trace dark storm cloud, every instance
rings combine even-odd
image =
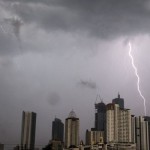
[[[96,83],[90,80],[89,81],[85,80],[80,80],[79,85],[81,85],[81,87],[86,87],[92,89],[96,89],[97,87]]]
[[[2,0],[0,3],[1,12],[0,17],[0,25],[5,29],[7,33],[2,33],[0,36],[0,46],[1,44],[0,53],[3,54],[16,54],[17,50],[25,46],[25,52],[29,50],[34,51],[49,49],[49,46],[44,43],[48,38],[49,34],[54,34],[55,31],[59,31],[60,34],[64,34],[68,32],[74,33],[74,38],[77,39],[76,35],[80,36],[84,35],[89,36],[88,38],[94,37],[99,38],[113,39],[120,36],[126,36],[149,33],[150,31],[149,24],[150,26],[150,5],[149,1],[145,0],[144,1],[138,0],[125,1],[123,0],[93,0],[95,1],[87,0],[75,0],[77,1],[69,0],[18,0]],[[42,40],[36,39],[41,36],[39,31],[47,31],[42,36]],[[45,44],[45,48],[39,46],[35,46],[40,42]],[[0,32],[5,32],[1,27]],[[33,31],[31,31],[30,27],[34,27]],[[22,34],[20,33],[22,28],[23,30]],[[31,34],[32,33],[31,37],[27,36]],[[69,39],[62,39],[67,41]],[[55,39],[56,41],[59,39]]]
[[[148,6],[150,3],[146,0],[142,1],[143,0],[132,0],[128,1],[120,0],[93,0],[95,1],[87,0],[75,0],[77,1],[69,0],[56,0],[58,1],[50,0],[52,1],[44,0],[30,0],[20,1],[14,0],[13,2],[18,2],[18,5],[13,5],[13,9],[17,15],[18,15],[27,23],[34,23],[38,26],[44,29],[54,30],[77,31],[84,31],[98,37],[105,38],[117,36],[121,36],[122,34],[129,35],[141,33],[145,33],[149,32],[150,17],[150,10]],[[7,0],[11,2],[13,1]]]
[[[20,37],[20,29],[23,23],[21,19],[16,17],[14,18],[5,18],[4,21],[5,23],[10,25],[10,27],[8,27],[12,29],[11,30],[11,31],[7,31],[6,29],[6,33],[9,32],[10,32],[16,36],[16,39],[17,37],[19,41]],[[11,29],[8,29],[9,30],[10,30]]]

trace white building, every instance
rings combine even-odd
[[[68,148],[71,146],[76,146],[76,148],[79,144],[79,118],[77,118],[75,112],[72,110],[69,115],[69,116],[65,121],[65,147]]]
[[[131,142],[131,116],[130,111],[129,109],[125,109],[119,108],[119,105],[117,104],[112,104],[112,103],[107,105],[106,116],[106,121],[107,141],[109,143],[118,143]]]

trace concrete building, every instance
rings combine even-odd
[[[112,102],[112,103],[117,104],[118,104],[120,108],[124,109],[124,99],[122,98],[120,98],[120,94],[118,92],[118,98],[113,99]]]
[[[64,125],[60,119],[56,118],[55,119],[52,123],[52,140],[55,140],[63,142],[64,132]]]
[[[35,141],[35,137],[36,121],[36,113],[32,112],[27,112],[23,111],[22,116],[22,125],[21,140],[21,147],[22,149],[33,150],[34,148]]]
[[[131,117],[130,110],[128,109],[124,109],[120,108],[118,104],[110,103],[112,104],[108,104],[106,108],[107,108],[106,113],[106,119],[107,125],[106,123],[107,138],[107,142],[110,143],[126,143],[131,142]]]
[[[71,146],[78,147],[79,143],[79,118],[77,118],[75,112],[73,110],[69,113],[69,117],[67,119],[66,117],[65,124],[65,147],[68,148]]]
[[[88,131],[87,129],[86,134],[86,145],[94,145],[99,143],[104,144],[104,131]]]
[[[144,121],[147,121],[148,122],[149,147],[150,147],[150,116],[144,116]],[[149,149],[150,149],[150,148]]]
[[[137,150],[149,150],[149,132],[148,125],[148,121],[145,121],[144,117],[140,116],[139,117],[135,117],[135,139],[137,146]]]
[[[133,115],[131,115],[131,141],[132,143],[136,143],[135,132],[135,116]]]
[[[134,143],[115,143],[111,144],[108,144],[107,146],[107,150],[138,150],[136,148],[136,144]]]

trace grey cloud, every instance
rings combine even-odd
[[[15,18],[5,18],[4,21],[5,22],[7,23],[5,24],[9,24],[11,29],[11,31],[6,31],[8,32],[12,32],[12,35],[13,33],[16,37],[16,39],[17,37],[19,41],[20,37],[20,29],[23,23],[21,19],[17,17],[13,17]]]
[[[1,33],[0,36],[0,46],[1,44],[0,51],[1,55],[7,55],[8,53],[13,55],[17,53],[18,53],[18,43],[15,38],[12,38],[14,37],[10,34]]]
[[[52,105],[57,105],[60,101],[60,97],[58,93],[54,92],[50,93],[48,100],[49,104]]]
[[[146,7],[147,1],[135,0],[130,1],[118,0],[111,1],[109,0],[100,0],[102,1],[97,0],[93,1],[89,0],[78,1],[80,0],[72,1],[68,0],[60,1],[61,0],[53,1],[54,0],[48,1],[47,0],[41,1],[37,1],[33,0],[31,1],[20,1],[20,5],[15,5],[13,9],[14,9],[15,13],[21,17],[26,23],[34,23],[38,26],[45,29],[50,30],[55,30],[76,31],[84,31],[94,36],[99,36],[97,37],[105,38],[117,36],[121,36],[123,34],[127,35],[131,35],[141,33],[145,33],[149,32],[150,16],[149,18],[150,12]]]
[[[96,89],[97,87],[96,83],[90,80],[80,80],[79,85],[81,85],[81,87],[86,87],[92,89]]]

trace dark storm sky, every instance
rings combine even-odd
[[[125,107],[131,109],[132,114],[139,115],[144,115],[143,101],[138,93],[136,85],[137,79],[135,76],[128,53],[129,50],[128,41],[132,43],[133,49],[132,54],[134,58],[138,71],[141,80],[140,85],[141,90],[146,99],[147,115],[150,115],[149,106],[150,90],[150,58],[149,60],[150,52],[150,1],[148,0],[52,0],[0,0],[0,103],[0,142],[5,143],[20,143],[21,119],[22,111],[33,111],[37,113],[36,144],[47,144],[51,137],[51,123],[56,116],[64,121],[73,108],[80,120],[80,138],[84,139],[85,130],[94,126],[94,104],[96,99],[96,95],[100,94],[104,102],[108,103],[117,96],[118,90],[125,101]]]

